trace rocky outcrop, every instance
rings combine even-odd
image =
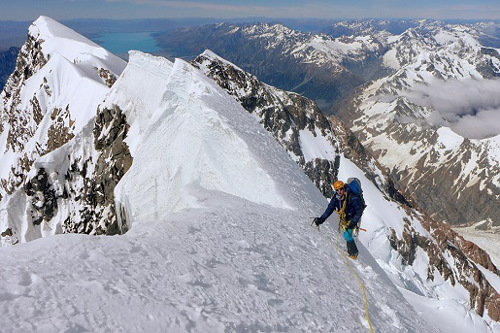
[[[95,143],[94,147],[99,154],[96,164],[94,172],[91,178],[94,182],[93,187],[88,193],[94,193],[96,206],[101,207],[97,217],[93,219],[93,223],[89,223],[93,228],[97,224],[96,233],[114,234],[127,232],[127,224],[125,220],[123,225],[117,220],[115,206],[114,189],[120,180],[128,170],[132,164],[132,157],[129,149],[127,145],[124,141],[127,136],[129,126],[126,121],[126,117],[120,109],[116,106],[111,109],[106,109],[99,111],[97,115],[93,132]]]
[[[8,169],[2,164],[3,173],[0,177],[0,231],[2,244],[13,244],[60,232],[82,232],[96,234],[113,234],[125,231],[116,221],[112,191],[117,182],[130,166],[131,160],[128,149],[122,140],[127,130],[120,110],[103,110],[96,127],[101,126],[106,133],[99,135],[100,148],[93,148],[92,128],[98,103],[116,80],[118,71],[125,66],[125,62],[101,49],[75,32],[46,17],[41,17],[30,26],[27,39],[19,52],[16,65],[1,94],[0,109],[0,163],[9,163]],[[64,35],[65,42],[81,51],[84,57],[77,52],[69,52],[63,47],[59,49],[53,47],[62,44],[48,42],[60,38],[57,33]],[[94,68],[94,74],[80,68]],[[82,92],[89,94],[82,103]],[[118,128],[124,133],[117,133],[111,128]]]
[[[116,81],[117,79],[116,75],[112,73],[109,69],[94,67],[94,69],[97,73],[98,75],[109,88],[111,88]]]
[[[39,225],[43,222],[46,222],[51,220],[57,212],[58,208],[57,197],[56,192],[50,181],[49,176],[44,168],[40,168],[37,173],[33,178],[26,182],[25,189],[26,194],[29,198],[28,207],[29,214],[33,225]]]
[[[21,101],[20,98],[21,89],[25,81],[29,78],[48,62],[41,50],[41,44],[44,40],[39,40],[29,34],[27,40],[20,51],[17,60],[15,69],[7,81],[2,94],[3,107],[1,111],[0,134],[7,130],[7,137],[6,146],[1,148],[6,150],[10,149],[15,152],[22,151],[26,143],[33,135],[36,129],[36,122],[34,118],[39,118],[36,112],[29,112],[23,113],[19,112],[18,107]],[[33,106],[37,106],[37,102],[33,101]]]
[[[19,109],[21,90],[25,81],[32,76],[32,74],[44,66],[47,60],[41,51],[41,41],[30,35],[29,34],[27,40],[19,52],[14,72],[10,76],[2,92],[1,97],[2,101],[0,111],[0,133],[5,139],[5,146],[0,148],[4,153],[10,150],[18,153],[23,152],[14,164],[11,165],[11,170],[8,177],[0,180],[0,201],[6,194],[10,194],[21,185],[35,158],[42,153],[39,149],[22,152],[26,143],[32,138],[41,119],[41,113],[40,106],[36,97],[33,97],[30,102],[31,109],[27,112],[20,112]]]
[[[67,156],[72,162],[70,167],[64,175],[64,185],[67,189],[67,205],[75,205],[81,208],[77,211],[70,212],[62,224],[63,232],[72,232],[92,234],[120,234],[127,231],[127,227],[118,222],[115,211],[114,188],[133,163],[128,147],[124,141],[127,135],[128,127],[125,117],[121,110],[116,107],[111,109],[104,109],[98,112],[92,133],[95,152],[92,157],[78,156]]]
[[[84,131],[55,152],[46,154],[45,161],[38,161],[26,179],[22,192],[17,191],[17,195],[25,195],[28,228],[33,230],[29,236],[22,235],[17,225],[12,225],[2,231],[12,244],[19,242],[20,238],[33,237],[47,233],[83,233],[95,235],[106,234],[104,235],[122,234],[128,230],[126,221],[118,221],[115,209],[114,188],[132,164],[132,158],[127,145],[124,141],[127,135],[129,126],[126,121],[125,116],[119,108],[115,108],[99,110],[95,122],[90,123]]]
[[[433,282],[437,273],[453,286],[459,283],[469,294],[469,304],[481,316],[487,315],[495,321],[500,321],[500,294],[491,286],[482,270],[477,266],[479,265],[495,274],[500,276],[500,272],[492,262],[488,254],[473,243],[469,242],[452,230],[449,224],[437,221],[429,217],[424,217],[421,224],[428,231],[430,236],[421,234],[405,219],[404,224],[404,230],[400,238],[393,229],[389,239],[392,248],[398,252],[402,265],[409,266],[413,265],[417,257],[418,249],[423,250],[429,259],[427,270],[427,282]],[[429,296],[433,296],[429,287]]]

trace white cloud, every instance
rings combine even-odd
[[[500,134],[500,108],[487,110],[480,110],[475,116],[468,115],[461,118],[456,122],[451,125],[451,129],[455,132],[465,137],[473,139],[482,139],[492,137]]]
[[[463,81],[453,80],[443,81],[439,80],[435,80],[428,84],[419,84],[413,87],[411,91],[408,91],[404,94],[414,103],[422,106],[431,107],[437,111],[440,115],[432,117],[435,125],[449,126],[456,132],[465,137],[473,139],[480,139],[493,136],[500,134],[500,80],[482,80],[468,79]]]

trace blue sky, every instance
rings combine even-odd
[[[162,0],[0,0],[0,20],[34,21],[39,15],[46,15],[58,20],[78,18],[112,18],[116,19],[135,18],[172,18],[195,17],[231,18],[242,17],[309,18],[313,17],[330,19],[343,18],[398,18],[473,19],[500,19],[500,0],[395,0],[278,0],[274,1],[266,0],[241,1],[237,0],[180,0],[176,1]]]

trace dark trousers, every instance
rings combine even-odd
[[[346,229],[344,232],[344,237],[347,243],[347,251],[349,255],[356,255],[358,254],[358,250],[353,237],[353,229]]]

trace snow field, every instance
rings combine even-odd
[[[4,282],[0,294],[1,326],[12,332],[30,331],[45,332],[61,331],[128,332],[141,331],[198,332],[247,331],[301,331],[314,332],[337,331],[367,331],[364,319],[364,302],[358,283],[335,248],[331,230],[323,227],[320,233],[297,213],[254,203],[231,195],[194,187],[189,190],[207,208],[186,210],[170,215],[166,220],[137,223],[125,236],[97,237],[69,234],[40,239],[20,246],[5,248],[0,263],[5,268],[0,274]],[[359,274],[367,287],[370,317],[376,332],[418,332],[412,327],[426,327],[419,317],[410,315],[413,311],[398,291],[373,269],[368,268],[374,261],[364,249],[361,264],[355,264]]]

